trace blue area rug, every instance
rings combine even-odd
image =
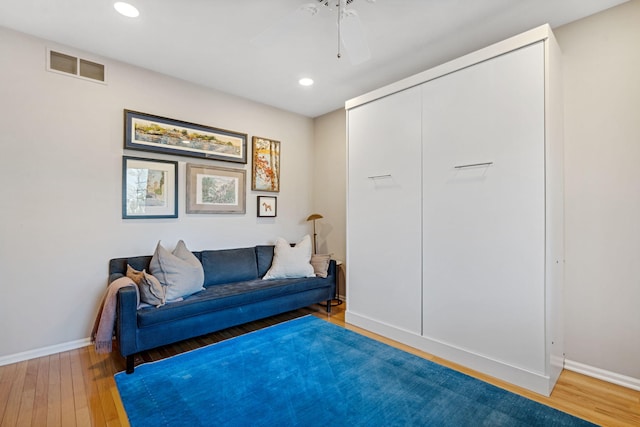
[[[588,426],[592,424],[348,330],[312,316],[306,316],[153,363],[138,366],[133,374],[118,373],[114,377],[132,427],[150,426],[439,426]]]

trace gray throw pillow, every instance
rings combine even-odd
[[[127,265],[127,271],[126,276],[135,282],[138,287],[141,302],[144,303],[159,307],[165,304],[166,298],[166,287],[162,285],[156,277],[146,272],[146,270],[138,271],[129,265]]]
[[[181,239],[172,253],[167,250],[158,242],[157,246],[150,263],[150,271],[162,284],[166,286],[166,301],[171,302],[190,295],[203,289],[204,277],[204,271],[201,263],[187,248]]]

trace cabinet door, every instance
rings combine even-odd
[[[418,87],[348,110],[348,161],[347,288],[348,312],[418,334],[421,334],[421,94]]]
[[[545,243],[544,128],[544,49],[542,43],[537,43],[423,84],[423,109],[424,265],[424,335],[440,342],[505,363],[537,372],[544,372],[544,265]]]

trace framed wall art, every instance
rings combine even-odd
[[[187,163],[186,168],[186,213],[195,214],[207,214],[246,213],[245,200],[246,192],[246,171],[242,169],[227,168],[205,165],[199,165]]]
[[[124,148],[194,157],[247,164],[247,138],[246,134],[211,127],[128,110],[124,110],[125,122],[125,143]]]
[[[277,198],[272,196],[257,196],[257,217],[277,217]]]
[[[127,219],[140,218],[178,218],[178,185],[177,171],[178,163],[174,161],[157,160],[123,156],[122,195],[122,218]]]
[[[261,191],[280,192],[280,142],[265,138],[253,136],[252,140],[253,144],[252,189],[255,191]]]

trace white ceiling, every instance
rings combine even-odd
[[[112,8],[113,0],[0,0],[0,25],[102,56],[115,59],[310,117],[315,117],[342,107],[346,100],[548,22],[553,28],[622,3],[627,0],[376,0],[356,0],[348,7],[357,11],[362,21],[372,58],[358,65],[352,65],[344,50],[342,59],[337,58],[337,38],[336,11],[323,6],[316,15],[289,27],[278,37],[272,38],[266,46],[258,47],[252,40],[302,6],[319,0],[130,0],[141,12],[140,18],[131,19],[121,16]],[[312,77],[316,83],[311,87],[300,87],[296,81],[303,76]]]

